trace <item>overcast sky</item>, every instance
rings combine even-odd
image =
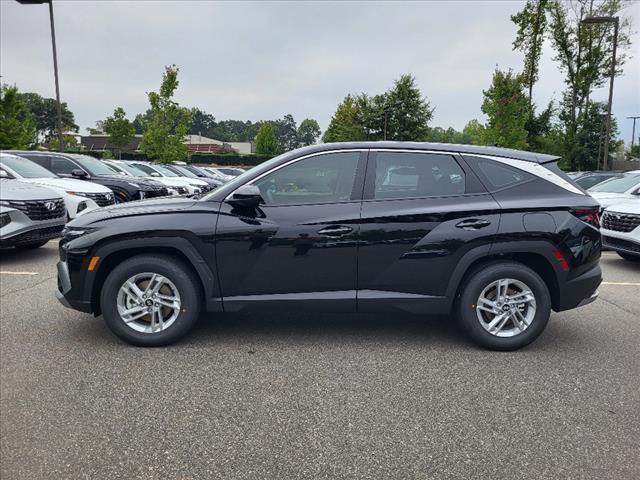
[[[145,1],[129,2],[105,1],[54,1],[62,100],[67,102],[83,130],[112,113],[115,106],[122,106],[131,118],[148,107],[145,92],[158,89],[164,65],[175,64],[180,67],[180,85],[176,98],[183,106],[196,106],[221,119],[259,120],[279,118],[290,112],[298,122],[307,117],[316,118],[324,131],[338,103],[349,93],[382,93],[403,73],[413,73],[422,92],[436,109],[432,125],[461,129],[470,118],[481,118],[482,90],[488,87],[494,67],[521,69],[522,56],[510,48],[516,30],[509,17],[523,6],[521,1],[396,2],[382,3],[356,2],[270,2]],[[2,81],[45,96],[54,97],[48,9],[45,5],[21,5],[11,0],[0,0],[0,70]],[[624,117],[640,114],[640,35],[634,34],[634,58],[627,63],[624,76],[616,78],[614,109],[625,142],[631,138],[631,122]],[[540,78],[534,92],[539,106],[560,95],[564,82],[547,44],[543,54]],[[640,31],[640,1],[627,10]],[[607,89],[599,89],[593,98],[606,100]]]

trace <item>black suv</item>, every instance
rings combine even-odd
[[[419,143],[372,142],[317,145],[292,151],[257,166],[200,199],[157,199],[88,212],[68,224],[61,241],[57,296],[65,306],[103,316],[112,332],[129,343],[145,346],[163,345],[176,341],[190,330],[201,312],[233,312],[254,307],[262,311],[282,309],[352,312],[408,312],[422,315],[451,313],[460,320],[463,329],[476,343],[492,349],[513,350],[532,342],[544,329],[551,312],[571,309],[595,300],[601,279],[599,261],[601,250],[598,203],[557,168],[557,157],[497,148]]]
[[[168,196],[168,190],[164,185],[158,182],[142,178],[127,178],[116,174],[109,166],[90,156],[78,154],[50,152],[26,151],[18,153],[21,156],[27,158],[58,175],[63,177],[87,180],[106,186],[114,192],[115,203],[120,203],[139,199]],[[96,199],[99,206],[106,206],[110,203],[102,202],[100,198]]]

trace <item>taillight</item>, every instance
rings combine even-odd
[[[574,215],[583,221],[599,229],[600,227],[600,207],[592,207],[590,208],[576,208],[571,211],[573,215]]]

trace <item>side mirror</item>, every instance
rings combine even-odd
[[[154,171],[153,173],[152,171],[150,175],[153,177],[160,177],[160,174],[159,173]]]
[[[227,202],[233,206],[247,208],[257,208],[263,200],[259,189],[256,185],[245,184],[236,190]]]
[[[73,169],[71,173],[73,177],[82,178],[87,178],[88,176],[87,172],[81,169]]]
[[[2,169],[0,169],[0,178],[10,178],[9,174],[4,170]]]

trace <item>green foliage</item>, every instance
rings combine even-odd
[[[488,120],[484,133],[485,144],[520,149],[527,149],[527,131],[525,127],[529,113],[529,105],[527,97],[523,92],[523,76],[515,74],[510,70],[506,73],[497,69],[494,73],[492,83],[488,90],[484,91],[484,99],[481,110],[487,115]]]
[[[434,112],[429,103],[424,99],[415,83],[415,78],[411,75],[405,74],[395,81],[394,87],[385,94],[386,109],[388,113],[386,139],[400,141],[421,141],[426,137],[428,130],[428,124]]]
[[[256,151],[257,155],[273,156],[278,153],[278,142],[273,125],[269,122],[262,125],[255,139],[256,145]]]
[[[19,94],[17,88],[0,84],[0,149],[26,149],[32,146],[35,141],[36,133],[31,114],[26,104]]]
[[[518,29],[513,45],[514,49],[521,50],[524,54],[524,80],[528,87],[528,93],[530,103],[532,98],[533,86],[538,79],[539,65],[547,20],[547,14],[548,0],[527,0],[524,9],[515,15],[511,16],[511,20],[517,25]]]
[[[306,146],[310,145],[315,144],[320,136],[321,132],[320,126],[316,120],[307,118],[308,119],[303,120],[298,128],[297,133],[298,146]]]
[[[109,143],[115,146],[120,150],[131,143],[135,134],[135,129],[132,123],[126,118],[126,114],[123,108],[117,106],[112,116],[107,118],[103,123],[104,132],[109,135]]]
[[[627,150],[626,150],[625,154],[625,158],[628,160],[636,159],[640,159],[640,144],[635,144]]]
[[[465,137],[469,139],[469,143],[475,145],[485,145],[485,126],[480,123],[477,119],[473,119],[466,124],[462,132]]]
[[[38,136],[47,140],[56,135],[58,127],[57,112],[57,103],[55,99],[51,98],[45,98],[36,93],[21,93],[19,95],[26,104],[31,114]],[[61,102],[62,120],[62,125],[63,131],[78,131],[79,127],[75,123],[74,115],[68,108],[66,102]]]
[[[356,103],[355,98],[351,95],[347,95],[343,101],[338,107],[330,122],[330,123],[323,137],[323,142],[327,143],[351,141],[359,141],[365,139],[365,132],[363,127],[359,118],[360,111]]]
[[[66,152],[67,148],[73,149],[79,146],[75,136],[69,135],[63,135],[64,147]],[[58,135],[51,136],[47,143],[49,149],[55,151],[60,150],[59,138]]]
[[[217,137],[209,137],[208,133],[215,128],[216,124],[214,116],[203,111],[198,108],[191,108],[191,123],[188,132],[189,134],[202,135],[206,137],[213,138]],[[227,139],[222,141],[228,141]]]
[[[583,118],[582,125],[576,137],[573,147],[574,148],[573,157],[575,160],[571,167],[580,170],[594,170],[602,167],[603,159],[603,142],[607,107],[606,103],[600,102],[591,102]],[[617,121],[613,117],[610,137],[611,151],[613,151],[615,146],[617,134]]]
[[[429,133],[428,124],[432,117],[433,110],[416,85],[414,76],[406,74],[394,82],[394,86],[382,95],[370,96],[364,93],[358,96],[348,95],[338,107],[323,138],[323,142],[334,142],[372,140],[421,141],[426,139]]]
[[[296,122],[291,114],[287,114],[283,118],[272,123],[277,140],[278,149],[278,153],[283,153],[294,149],[298,147],[297,128]]]
[[[191,112],[172,100],[179,83],[177,78],[179,69],[173,65],[165,68],[161,85],[159,92],[148,92],[148,97],[151,111],[147,122],[140,148],[149,158],[164,163],[186,160],[188,151],[186,146],[183,142],[188,130],[191,118]]]

